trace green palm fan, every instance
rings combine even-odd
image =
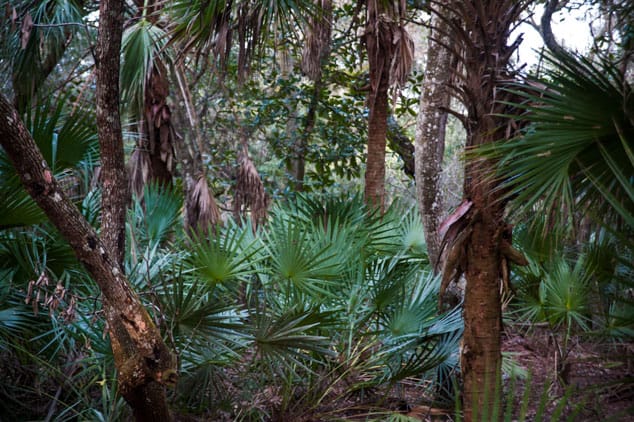
[[[537,208],[546,211],[546,215],[558,222],[564,222],[570,210],[578,210],[593,217],[602,224],[615,228],[625,225],[630,232],[634,226],[634,154],[631,147],[634,137],[634,97],[631,84],[623,78],[614,64],[604,61],[596,63],[580,56],[557,55],[545,57],[551,68],[543,79],[511,88],[512,92],[525,101],[510,105],[526,112],[518,118],[529,123],[521,137],[486,147],[485,153],[500,158],[499,174],[504,180],[502,187],[513,200],[510,208],[530,212]]]
[[[71,112],[66,111],[70,108],[70,97],[65,96],[55,100],[46,101],[40,106],[28,111],[25,117],[25,123],[60,184],[67,188],[68,194],[77,191],[83,184],[74,170],[83,162],[94,163],[98,156],[98,143],[94,119],[88,111],[81,109]],[[0,183],[0,228],[31,225],[44,222],[46,219],[43,213],[22,187],[9,160],[3,150],[0,148],[0,175],[3,179]]]
[[[167,35],[164,29],[143,17],[125,30],[122,41],[122,62],[121,73],[122,101],[134,117],[144,109],[146,83],[155,62],[159,60],[164,61],[169,57],[165,48],[167,41]]]

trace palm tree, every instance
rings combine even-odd
[[[13,2],[2,0],[0,6],[11,13],[11,25],[3,25],[0,35],[3,41],[0,54],[10,73],[14,97],[14,105],[23,114],[38,96],[42,94],[41,89],[47,79],[54,71],[78,33],[82,31],[83,18],[89,11],[89,6],[86,1],[43,1],[34,3],[26,1]]]
[[[504,202],[500,200],[500,194],[493,176],[493,162],[481,159],[468,159],[465,164],[464,199],[462,204],[441,228],[445,235],[445,261],[443,269],[444,284],[454,275],[458,278],[464,271],[466,283],[463,311],[465,324],[461,365],[464,383],[465,419],[471,420],[477,415],[493,415],[495,407],[494,392],[499,391],[501,356],[501,308],[499,286],[504,261],[524,262],[510,246],[510,231],[504,220]],[[514,77],[508,68],[510,57],[522,38],[507,45],[512,30],[527,2],[511,0],[471,0],[450,2],[441,9],[432,1],[432,11],[449,24],[452,41],[449,46],[460,61],[463,71],[457,78],[455,91],[466,109],[466,115],[460,117],[467,133],[466,147],[469,149],[505,138],[508,124],[506,98],[499,94],[501,86]]]
[[[388,88],[395,83],[402,86],[406,82],[411,67],[413,56],[413,43],[404,26],[404,20],[406,12],[405,2],[387,2],[376,0],[368,0],[366,4],[367,12],[365,36],[364,40],[367,49],[369,68],[370,89],[367,101],[369,111],[367,152],[365,182],[365,197],[367,203],[380,209],[384,208],[385,184],[385,161],[387,128],[389,115],[388,102]]]
[[[530,228],[538,236],[545,236],[545,230],[556,231],[558,227],[576,227],[579,220],[591,221],[590,230],[596,238],[605,237],[605,232],[616,241],[621,257],[617,260],[619,269],[612,268],[618,290],[631,286],[632,263],[629,257],[634,249],[633,233],[634,227],[634,151],[631,146],[634,135],[634,103],[632,99],[632,86],[623,73],[621,64],[605,58],[593,61],[578,55],[559,53],[545,57],[551,68],[541,78],[508,88],[523,101],[516,101],[513,105],[526,112],[519,119],[527,125],[522,135],[507,142],[497,143],[484,149],[484,154],[499,159],[498,174],[504,181],[501,189],[510,200],[510,210],[518,216],[529,216]],[[626,327],[633,322],[632,303],[626,296],[617,294],[609,315],[616,327]],[[541,215],[540,219],[530,218],[531,215]]]

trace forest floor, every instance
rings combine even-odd
[[[533,326],[529,334],[516,326],[506,326],[503,341],[503,352],[509,355],[516,364],[530,374],[528,378],[515,380],[515,385],[507,378],[504,382],[505,398],[514,397],[512,416],[509,420],[515,421],[519,420],[534,421],[541,412],[545,421],[600,422],[608,421],[619,422],[634,421],[634,343],[607,343],[572,340],[569,346],[570,352],[561,373],[567,380],[567,389],[557,379],[556,369],[558,365],[556,354],[557,347],[547,329]],[[440,409],[414,404],[407,415],[421,421],[452,421],[457,419],[447,411],[444,415]],[[557,414],[557,407],[566,394],[568,396],[560,413],[553,420],[553,414]],[[524,418],[520,418],[525,392],[530,397],[524,410]],[[540,408],[543,401],[543,411]]]
[[[528,374],[528,378],[518,378],[513,382],[508,377],[504,379],[504,398],[514,403],[503,403],[502,420],[515,421],[627,422],[634,421],[634,343],[622,343],[594,341],[581,341],[575,337],[570,343],[566,369],[559,374],[567,379],[567,389],[557,379],[557,369],[556,346],[547,328],[531,325],[529,333],[521,325],[506,325],[503,338],[502,351],[513,360],[515,365]],[[376,390],[353,396],[336,394],[339,386],[333,386],[332,400],[326,400],[316,409],[306,410],[300,401],[295,404],[295,409],[280,415],[270,412],[265,420],[280,422],[365,421],[408,422],[451,422],[459,420],[455,415],[455,402],[449,402],[443,406],[433,402],[429,394],[429,384],[405,380],[390,390],[389,394]],[[246,407],[253,406],[267,408],[282,399],[268,388],[261,392],[262,397],[253,397],[250,403],[244,403]],[[176,419],[183,422],[234,421],[234,417],[217,413],[201,417],[182,417]]]

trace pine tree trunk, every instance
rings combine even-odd
[[[443,198],[440,183],[445,145],[445,135],[450,97],[449,86],[457,61],[453,59],[450,51],[443,46],[449,45],[450,41],[448,33],[449,27],[445,19],[441,19],[438,15],[433,15],[431,29],[428,40],[427,61],[421,93],[420,102],[420,110],[417,118],[415,148],[415,173],[417,200],[422,219],[428,254],[431,263],[435,266],[439,259],[441,241],[438,231],[443,212]],[[447,14],[444,9],[440,13]]]

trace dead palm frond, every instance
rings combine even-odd
[[[137,198],[141,199],[143,196],[145,186],[150,177],[151,167],[149,152],[145,149],[139,148],[137,147],[132,153],[128,163],[128,167],[130,190]]]
[[[186,227],[188,231],[197,231],[202,230],[203,232],[218,225],[221,221],[220,211],[210,190],[205,176],[200,176],[197,181],[193,189],[193,193],[187,197],[185,212]]]
[[[310,79],[315,81],[319,79],[321,72],[323,62],[330,52],[330,42],[332,27],[332,4],[331,0],[314,0],[317,7],[318,13],[310,17],[303,50],[302,54],[301,69]]]
[[[236,192],[234,200],[234,214],[238,219],[240,215],[245,215],[247,209],[250,208],[251,214],[251,218],[254,228],[263,223],[267,216],[268,212],[269,199],[259,174],[253,162],[249,157],[247,148],[246,141],[243,141],[238,154],[238,159],[239,163],[236,187]]]
[[[271,34],[291,36],[306,25],[306,17],[311,15],[314,7],[311,0],[297,0],[293,1],[281,0],[264,2],[260,0],[236,0],[228,2],[213,0],[180,0],[172,2],[168,10],[174,24],[171,29],[172,43],[181,42],[181,59],[188,51],[211,49],[221,65],[225,63],[231,52],[233,45],[237,42],[237,51],[238,76],[242,79],[248,72],[252,59],[261,53],[264,40]]]

